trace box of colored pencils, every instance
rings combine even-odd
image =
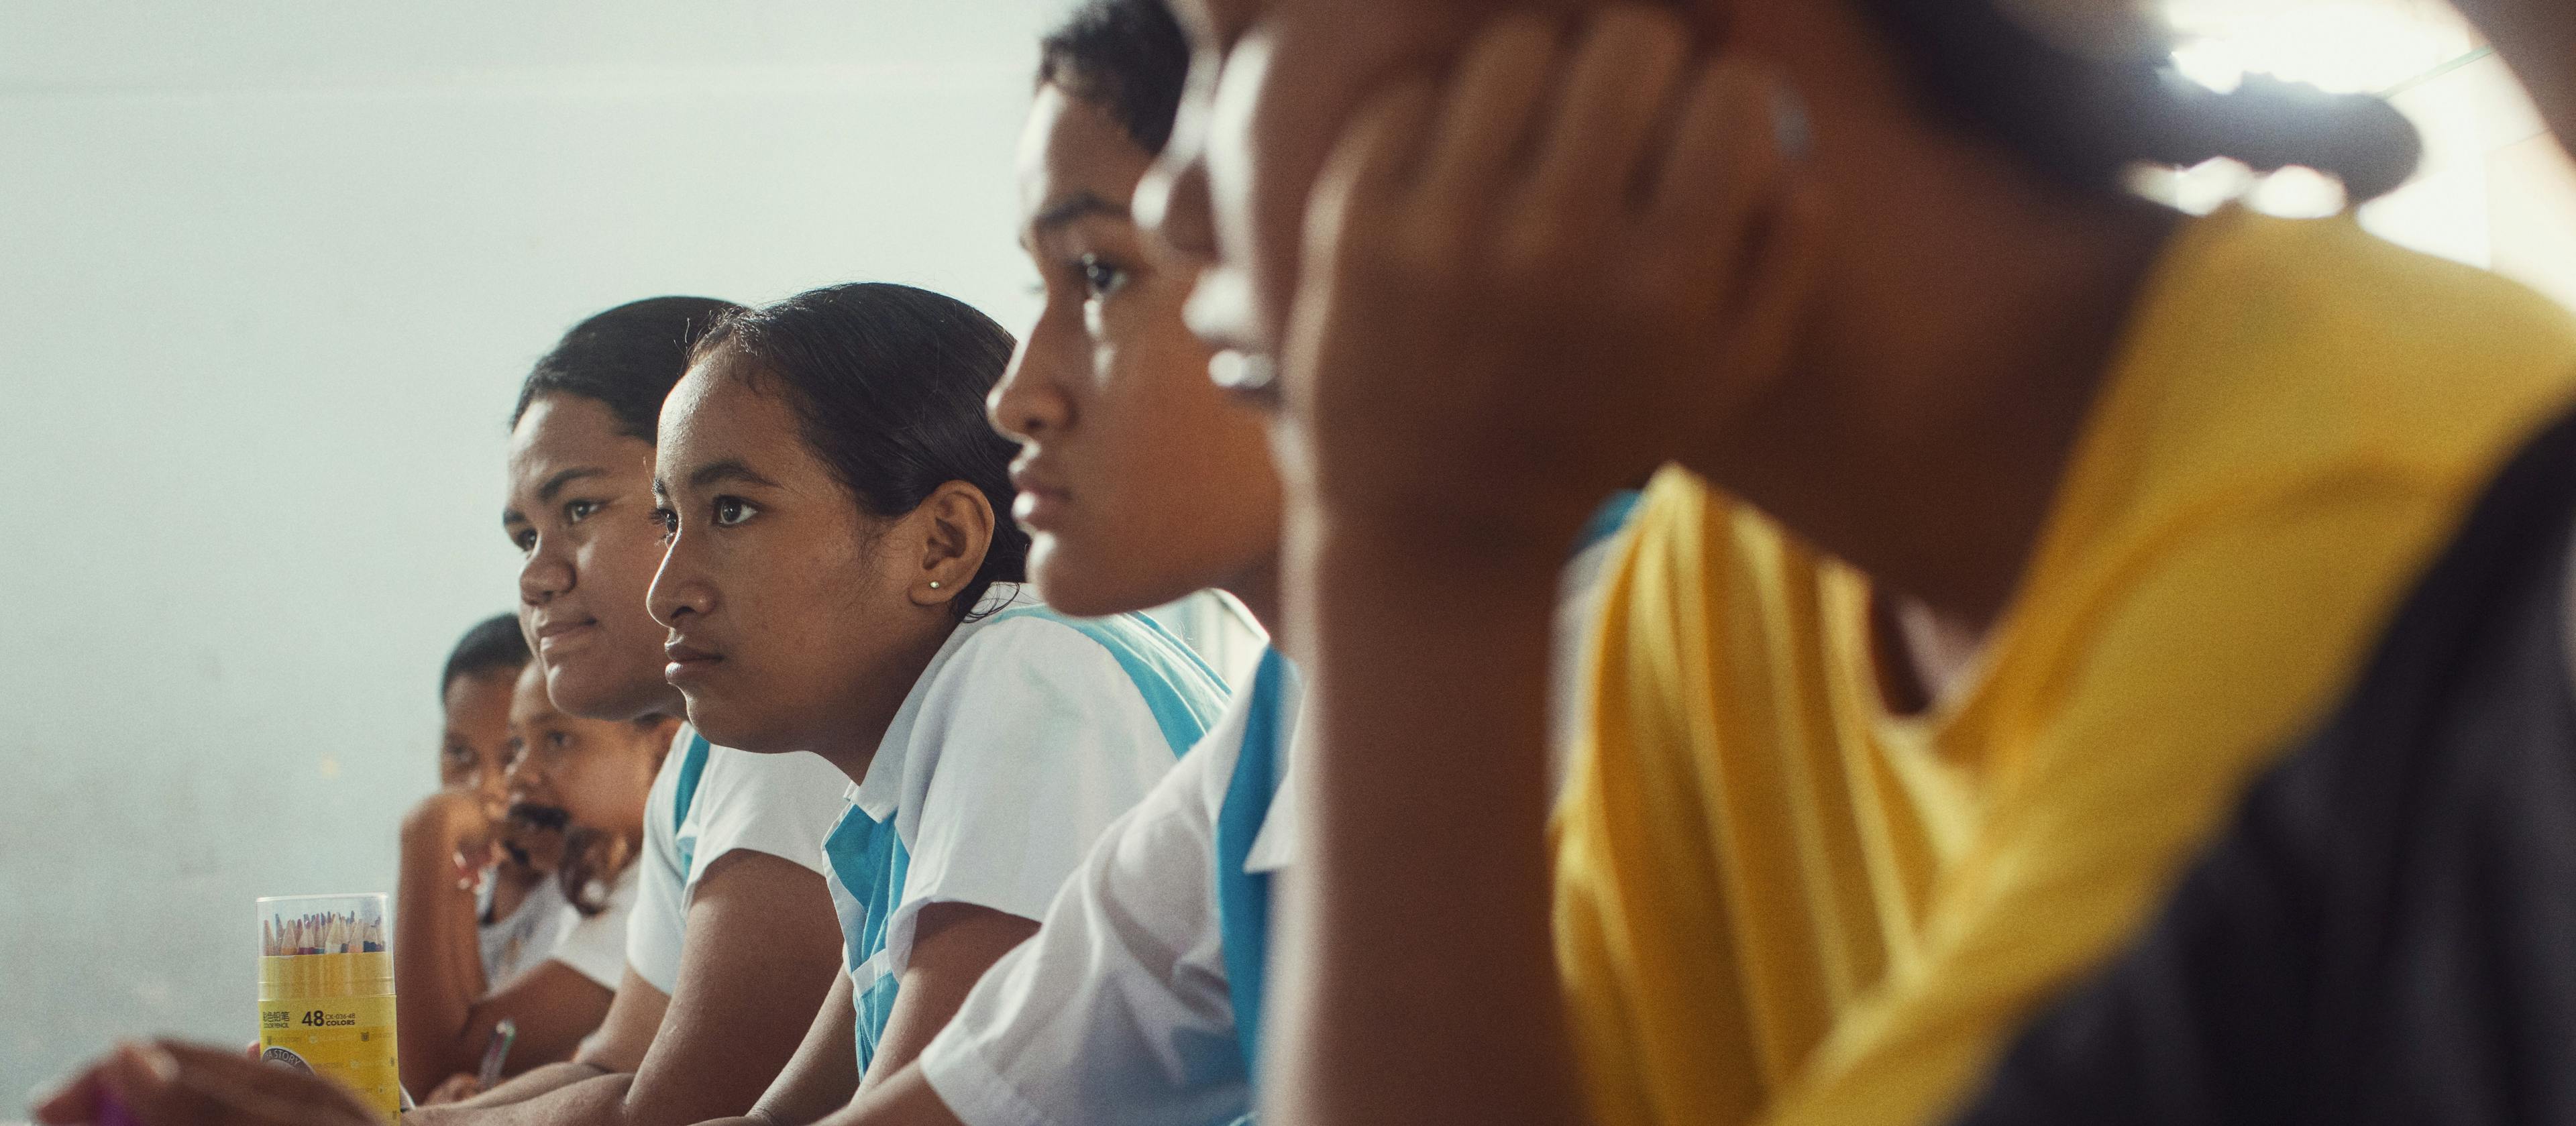
[[[267,897],[257,900],[262,944],[259,979],[260,1045],[264,1061],[340,1080],[393,1122],[400,1109],[402,1096],[396,1042],[394,975],[386,914],[387,896],[379,894]]]

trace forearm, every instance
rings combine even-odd
[[[457,886],[454,861],[455,841],[438,819],[416,815],[406,820],[401,835],[401,864],[394,950],[399,996],[398,1027],[400,1066],[406,1085],[423,1092],[451,1074],[475,1067],[474,1049],[465,1042],[473,1003],[484,991],[473,893]]]
[[[1265,1116],[1293,1124],[1575,1122],[1577,1102],[1550,941],[1545,708],[1557,544],[1427,553],[1404,529],[1358,535],[1307,517],[1290,541],[1290,636],[1304,654],[1309,681],[1301,754],[1309,835],[1280,917],[1281,971]]]
[[[456,1104],[450,1110],[470,1110],[504,1106],[541,1097],[568,1086],[614,1074],[611,1070],[589,1063],[565,1062],[532,1069],[473,1098]]]
[[[623,1074],[600,1074],[585,1065],[569,1064],[534,1071],[476,1099],[448,1106],[422,1108],[405,1114],[403,1126],[624,1126],[628,1119],[627,1102],[634,1076]],[[493,1098],[524,1088],[502,1101]],[[537,1083],[551,1084],[538,1091]],[[547,1074],[562,1071],[561,1077]]]

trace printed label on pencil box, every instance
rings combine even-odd
[[[390,1123],[398,1115],[401,1101],[395,1031],[395,997],[389,996],[322,998],[279,998],[260,1001],[262,1060],[334,1078],[354,1089]]]

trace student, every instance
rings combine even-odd
[[[605,1016],[625,963],[625,927],[635,899],[634,860],[640,848],[647,792],[679,723],[674,717],[650,716],[634,721],[590,720],[561,713],[547,697],[544,669],[531,663],[517,680],[509,715],[508,800],[512,819],[547,827],[563,841],[556,881],[567,918],[544,963],[498,988],[488,986],[477,963],[457,956],[477,921],[476,895],[466,881],[476,869],[457,860],[483,852],[494,823],[475,802],[450,802],[425,806],[406,822],[396,960],[402,995],[400,1039],[406,1085],[426,1090],[478,1065],[483,1045],[501,1020],[515,1022],[518,1043],[539,1059],[565,1059]]]
[[[459,640],[442,673],[442,704],[446,718],[439,764],[441,793],[424,800],[422,809],[469,794],[496,837],[507,836],[507,792],[508,716],[513,685],[532,657],[515,615],[502,614],[475,625]],[[560,931],[565,903],[555,889],[551,857],[542,858],[523,841],[496,840],[488,859],[469,882],[477,897],[476,959],[485,987],[504,985],[543,960]],[[513,1054],[520,1066],[551,1061],[524,1050]]]
[[[2044,1122],[2576,1123],[2576,980],[2564,955],[2576,938],[2576,709],[2571,709],[2571,521],[2576,521],[2576,417],[2561,416],[2501,473],[2381,641],[2368,669],[2328,720],[2250,790],[2226,834],[2210,844],[2136,944],[2025,1030],[1960,1121],[1986,1126]],[[2576,121],[2576,20],[2562,6],[2505,2],[2467,6],[2532,90],[2565,146]]]
[[[1306,860],[1282,930],[1264,1115],[1288,1122],[1922,1122],[1948,1113],[2026,1015],[2121,941],[2288,733],[2314,721],[2478,486],[2576,386],[2576,337],[2558,310],[2504,282],[2373,242],[2348,219],[2179,218],[2116,190],[2128,163],[2217,157],[2325,166],[2363,199],[2401,180],[2414,150],[2386,108],[2252,83],[2235,96],[2181,94],[2126,37],[2084,42],[2079,22],[2030,31],[1996,3],[1818,0],[1671,11],[1612,8],[1573,36],[1535,16],[1500,20],[1460,54],[1472,4],[1185,0],[1210,127],[1166,153],[1165,235],[1226,252],[1190,309],[1200,331],[1267,357],[1284,414],[1291,637],[1310,676]],[[1585,759],[1549,832],[1541,730],[1546,628],[1530,609],[1595,491],[1664,459],[1608,594]],[[1706,69],[1688,60],[1693,34],[1719,34],[1732,62]],[[1314,199],[1308,189],[1364,96],[1370,104]],[[1422,61],[1455,62],[1440,85],[1411,76]]]
[[[669,678],[688,698],[690,720],[710,737],[753,752],[820,754],[848,774],[845,813],[821,842],[843,928],[846,973],[815,1020],[800,1067],[839,1054],[848,1081],[873,1082],[912,1060],[992,962],[1031,933],[1045,904],[1103,828],[1139,800],[1215,718],[1225,689],[1191,651],[1138,614],[1075,621],[1039,604],[1021,587],[1028,537],[1001,519],[1015,499],[1006,469],[1014,446],[991,431],[981,405],[1012,349],[1009,335],[963,303],[911,287],[868,283],[819,290],[725,320],[705,341],[665,408],[655,477],[672,539],[650,603],[671,632]]]
[[[602,1028],[566,1065],[538,1069],[460,1106],[427,1108],[411,1116],[421,1121],[595,1123],[599,1126],[660,1126],[743,1112],[794,1052],[799,1032],[776,1013],[811,1011],[831,985],[837,930],[812,844],[838,812],[835,769],[811,756],[753,756],[718,748],[685,728],[675,739],[650,793],[624,972]],[[611,309],[580,324],[531,372],[515,408],[506,531],[524,554],[520,612],[555,701],[573,714],[620,720],[681,713],[683,703],[662,677],[664,631],[651,619],[643,597],[663,553],[650,482],[655,420],[693,345],[731,305],[703,298],[656,298]]]
[[[459,1106],[426,1106],[404,1116],[413,1126],[452,1121],[640,1126],[691,1123],[746,1111],[797,1048],[801,1014],[814,1012],[838,975],[839,932],[813,844],[841,812],[841,772],[811,755],[748,755],[711,745],[686,729],[676,737],[649,798],[627,968],[600,1031],[566,1064],[541,1067]],[[694,344],[731,304],[704,298],[663,297],[622,305],[577,324],[526,379],[514,417],[504,527],[523,554],[520,615],[547,673],[549,697],[567,713],[613,720],[680,714],[685,703],[663,678],[663,629],[651,619],[644,596],[663,553],[650,479],[657,414]],[[206,1082],[156,1095],[129,1088],[135,1113],[205,1121],[342,1123],[372,1119],[336,1085],[261,1067],[238,1073],[225,1055],[166,1043],[149,1058],[208,1069]],[[225,1094],[257,1095],[249,1104],[226,1103]],[[71,1089],[96,1093],[96,1083],[76,1080]],[[126,1066],[147,1057],[120,1052]]]

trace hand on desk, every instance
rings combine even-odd
[[[33,1108],[32,1118],[45,1126],[385,1126],[355,1093],[330,1080],[257,1062],[235,1051],[168,1041],[124,1045],[86,1067],[77,1077]]]

